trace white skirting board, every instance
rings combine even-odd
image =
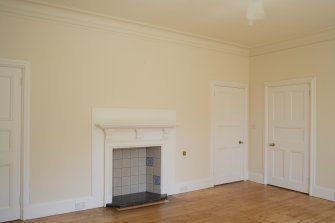
[[[335,201],[335,189],[326,188],[318,186],[314,186],[312,192],[311,196],[312,196],[328,200],[333,201]]]
[[[249,172],[249,178],[248,178],[250,181],[262,184],[264,184],[264,179],[263,174],[251,172]]]
[[[332,201],[335,201],[335,189],[327,188],[316,185],[315,184],[312,188],[310,195],[315,197],[324,199]],[[262,184],[264,184],[264,179],[263,175],[259,173],[249,172],[249,179],[250,181]]]
[[[214,187],[214,182],[212,178],[208,178],[199,180],[194,181],[182,182],[176,184],[173,191],[175,192],[172,194],[177,194],[181,193],[194,191],[209,188]]]
[[[30,204],[25,207],[24,206],[23,215],[23,220],[38,218],[55,215],[84,210],[100,207],[102,207],[102,203],[100,203],[94,200],[93,197],[84,197],[82,198],[65,200],[61,201],[48,202],[44,203]]]
[[[102,207],[103,205],[102,203],[93,199],[93,197],[84,197],[82,198],[65,200],[61,201],[48,202],[44,203],[30,204],[25,207],[23,213],[23,220],[38,218],[60,214],[68,213],[72,212],[85,210],[95,208]],[[170,195],[198,190],[213,187],[213,180],[208,178],[202,180],[185,182],[177,183],[173,189],[173,191]]]
[[[100,202],[94,200],[93,197],[82,197],[84,198],[72,199],[68,200],[51,202],[34,204],[27,205],[24,209],[24,220],[43,217],[60,214],[101,207],[104,205]],[[200,180],[176,183],[172,193],[169,195],[194,191],[214,187],[214,182],[212,178],[207,178]],[[329,200],[331,201],[335,201],[335,190],[318,186],[314,186],[312,192],[311,196]],[[249,180],[258,183],[263,184],[263,174],[257,173],[249,172]]]

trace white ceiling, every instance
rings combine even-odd
[[[249,26],[245,16],[245,12],[248,4],[248,0],[29,0],[31,1],[93,13],[149,25],[161,27],[217,40],[223,42],[233,43],[248,48],[252,48],[316,34],[322,32],[335,29],[335,0],[263,0],[265,9],[265,19],[260,21],[256,21],[253,26]]]

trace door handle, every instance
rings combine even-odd
[[[275,143],[270,143],[269,146],[274,147],[275,145]]]
[[[240,140],[238,143],[241,144],[245,143],[244,142]]]

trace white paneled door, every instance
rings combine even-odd
[[[7,67],[0,66],[0,222],[18,219],[20,218],[20,159],[21,137],[21,69],[17,68]]]
[[[247,160],[246,142],[247,136],[246,137],[247,117],[246,113],[247,99],[246,101],[247,93],[247,88],[243,87],[225,86],[215,85],[213,93],[213,117],[212,121],[213,141],[213,167],[214,183],[215,185],[245,180],[246,176]]]
[[[266,145],[267,153],[267,183],[273,185],[307,193],[308,192],[309,160],[309,141],[310,99],[310,88],[309,84],[300,84],[296,85],[278,86],[268,87],[268,94],[268,145]]]

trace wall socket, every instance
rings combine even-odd
[[[185,149],[183,152],[182,150],[182,155],[185,156],[186,156],[187,153]]]
[[[84,210],[86,206],[86,203],[84,202],[76,202],[75,205],[75,210]]]

